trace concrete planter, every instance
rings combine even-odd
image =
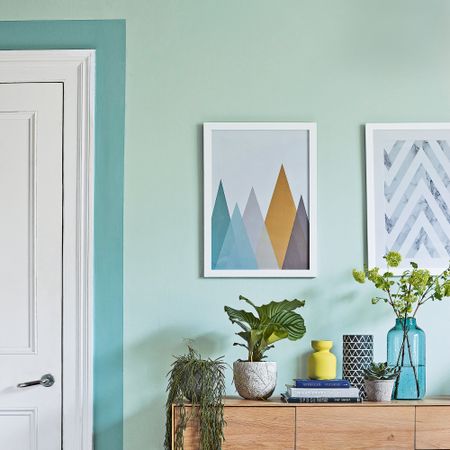
[[[252,400],[263,399],[268,399],[273,393],[275,389],[277,381],[277,367],[275,362],[249,362],[237,361],[233,363],[234,381],[235,386],[240,396],[246,399]]]
[[[391,401],[393,388],[396,380],[365,380],[365,388],[367,395],[367,401],[383,402],[387,402]]]

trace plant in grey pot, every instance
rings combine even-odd
[[[392,397],[392,393],[395,381],[399,375],[400,367],[389,367],[386,361],[383,363],[373,363],[366,369],[364,374],[365,384],[365,388],[367,395],[367,400],[377,402],[390,401]]]
[[[266,358],[265,353],[274,346],[275,342],[286,338],[293,341],[297,340],[303,337],[306,331],[303,318],[294,310],[304,306],[305,301],[296,299],[292,300],[274,301],[264,305],[258,306],[247,298],[241,295],[239,299],[246,302],[255,310],[256,314],[243,310],[238,310],[228,306],[224,308],[231,322],[239,326],[242,330],[236,334],[246,342],[233,344],[244,347],[248,350],[248,356],[246,360],[239,360],[233,363],[234,380],[235,386],[240,396],[247,399],[268,399],[272,394],[276,386],[277,378],[277,367],[275,362],[262,361]]]

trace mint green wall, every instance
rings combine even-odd
[[[54,49],[81,48],[96,49],[96,109],[94,210],[94,440],[95,450],[121,450],[123,437],[123,266],[123,168],[125,69],[125,21],[66,21],[36,22],[0,22],[0,49]]]
[[[127,0],[42,0],[38,2],[0,0],[1,17],[13,19],[50,18],[125,18],[127,22],[127,81],[125,183],[125,342],[125,388],[124,449],[129,450],[161,450],[165,377],[173,355],[183,351],[182,337],[196,338],[199,349],[212,357],[224,354],[229,363],[242,355],[233,345],[233,329],[223,313],[223,304],[236,304],[240,292],[258,301],[299,296],[308,300],[304,313],[309,330],[305,339],[298,343],[280,343],[270,356],[279,363],[279,389],[294,376],[304,374],[304,362],[311,338],[334,338],[339,358],[342,333],[375,333],[377,359],[384,358],[386,330],[392,325],[392,317],[382,305],[370,306],[370,287],[355,286],[350,277],[351,267],[363,264],[365,257],[365,225],[363,123],[379,121],[450,121],[450,2],[446,0],[312,0]],[[319,277],[313,280],[291,280],[201,279],[200,272],[202,243],[201,124],[205,121],[318,121],[318,165]],[[419,320],[428,335],[429,392],[450,394],[450,362],[439,351],[450,342],[447,335],[450,303],[427,306]]]

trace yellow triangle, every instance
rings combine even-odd
[[[296,215],[296,209],[290,188],[283,165],[282,165],[279,173],[267,214],[265,222],[268,233],[276,256],[279,268],[282,268],[284,260]]]

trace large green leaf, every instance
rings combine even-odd
[[[306,332],[306,330],[303,317],[297,313],[293,311],[279,311],[270,319],[273,323],[285,328],[288,332],[288,339],[292,340],[296,340],[302,338]]]
[[[232,323],[236,323],[242,327],[245,331],[245,328],[241,326],[243,321],[248,324],[250,329],[257,328],[260,324],[260,320],[251,313],[243,310],[237,310],[228,306],[225,306],[224,309],[227,314],[228,314],[229,318]]]
[[[262,321],[267,321],[272,318],[280,311],[292,311],[296,309],[305,305],[305,301],[303,300],[293,299],[295,300],[284,300],[279,302],[273,301],[267,304],[255,307]]]
[[[274,343],[279,340],[287,338],[289,333],[287,329],[284,327],[277,324],[272,324],[267,327],[264,333],[264,339],[266,344],[269,345]]]
[[[254,308],[255,308],[256,311],[257,307],[250,299],[249,299],[242,295],[239,296],[239,300],[240,300],[244,301],[250,305]]]

